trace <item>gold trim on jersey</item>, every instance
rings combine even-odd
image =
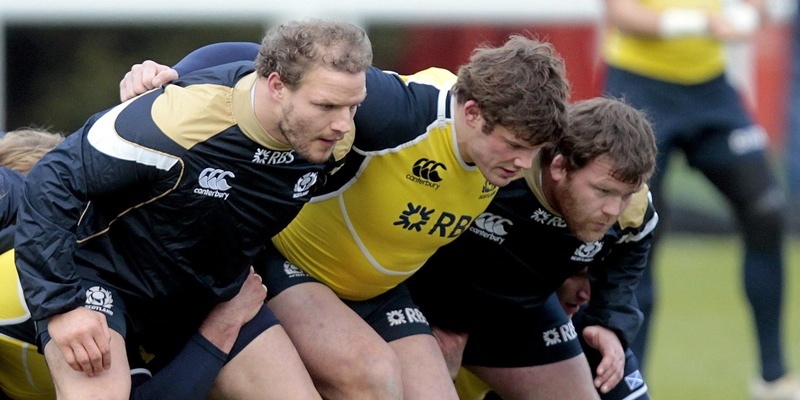
[[[617,219],[622,229],[629,228],[635,228],[641,226],[644,222],[649,203],[649,188],[647,184],[642,184],[641,188],[633,194],[630,204]],[[543,170],[541,164],[541,157],[538,153],[533,161],[532,168],[524,171],[523,175],[528,186],[538,200],[547,210],[555,215],[563,218],[564,217],[549,204],[543,191],[541,175]]]
[[[523,171],[523,176],[528,186],[543,207],[553,214],[561,217],[561,214],[552,207],[547,200],[542,187],[542,173],[543,171],[542,166],[541,153],[537,153],[533,160],[531,168]]]
[[[618,219],[618,221],[622,229],[639,227],[643,224],[649,204],[649,188],[647,184],[643,184],[641,188],[633,195],[630,204]]]

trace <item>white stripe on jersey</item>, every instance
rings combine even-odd
[[[134,99],[131,99],[113,108],[100,118],[90,129],[87,136],[89,143],[97,150],[109,156],[123,160],[132,161],[145,165],[152,166],[166,171],[173,167],[179,160],[179,158],[160,152],[155,151],[130,142],[125,140],[118,135],[114,127],[114,123],[119,115]]]

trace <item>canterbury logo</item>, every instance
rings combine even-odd
[[[213,168],[206,168],[201,173],[199,177],[199,183],[201,187],[213,190],[225,191],[231,188],[231,187],[225,179],[229,177],[234,179],[235,175],[231,172]]]
[[[504,236],[508,233],[506,225],[511,226],[514,222],[500,216],[489,213],[483,213],[475,219],[473,226],[469,228],[470,232],[493,242],[502,244],[504,240]]]
[[[446,170],[446,166],[443,164],[436,161],[423,158],[416,161],[412,169],[412,173],[416,176],[420,178],[434,182],[440,182],[442,179],[439,170]]]
[[[512,225],[514,224],[509,220],[500,216],[489,213],[483,213],[475,220],[474,224],[479,228],[485,231],[490,232],[497,235],[505,235],[509,232],[507,232],[505,224]]]

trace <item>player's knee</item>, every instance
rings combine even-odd
[[[402,399],[402,380],[400,364],[397,357],[389,346],[378,349],[363,349],[352,355],[351,362],[341,367],[345,373],[343,377],[335,391],[342,394],[341,398],[352,399]]]
[[[784,214],[786,206],[786,197],[783,191],[780,187],[774,185],[761,193],[750,206],[751,213],[762,218],[770,218],[772,223],[777,220],[781,220]]]
[[[786,208],[786,201],[783,190],[776,186],[764,191],[752,201],[745,205],[745,215],[742,221],[742,227],[749,244],[758,247],[767,247],[779,245],[781,235],[782,237]]]

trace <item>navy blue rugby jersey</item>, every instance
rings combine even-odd
[[[84,302],[77,283],[82,277],[105,282],[127,294],[171,304],[178,294],[202,294],[192,301],[208,300],[210,304],[233,297],[245,278],[254,255],[299,212],[329,170],[343,158],[352,143],[352,131],[337,146],[334,156],[327,164],[313,164],[298,158],[291,148],[270,136],[255,119],[251,95],[256,78],[252,61],[204,69],[96,115],[49,154],[28,175],[15,244],[20,278],[35,321],[75,308]]]
[[[468,329],[473,320],[482,321],[486,318],[502,318],[505,312],[513,313],[540,306],[567,278],[588,266],[592,287],[592,298],[586,313],[586,325],[601,325],[616,331],[623,343],[627,343],[637,331],[642,317],[632,293],[645,267],[653,232],[658,220],[646,186],[633,197],[630,205],[599,242],[584,243],[570,232],[561,216],[547,204],[541,191],[538,167],[526,172],[526,179],[518,179],[500,189],[490,205],[456,241],[441,248],[411,280],[412,294],[434,325],[441,318],[445,326],[457,330]],[[474,310],[483,310],[486,314],[476,315]]]

